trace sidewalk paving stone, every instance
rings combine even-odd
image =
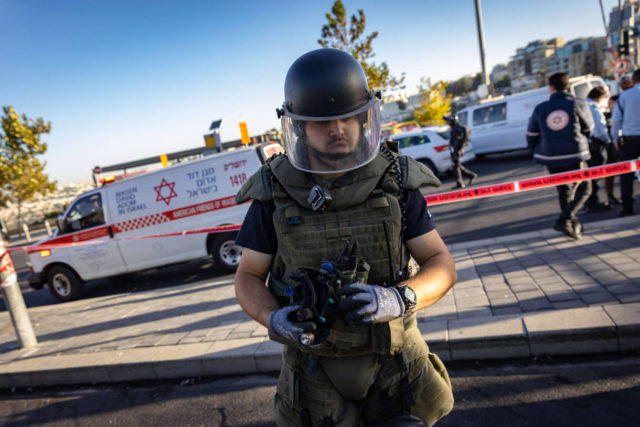
[[[459,319],[472,318],[479,318],[490,317],[492,314],[491,308],[485,306],[483,307],[466,307],[457,309],[457,316]]]
[[[584,302],[588,304],[601,304],[611,302],[615,302],[618,300],[612,295],[606,291],[601,291],[593,293],[582,294],[581,297]]]
[[[564,309],[583,307],[587,306],[586,305],[582,300],[567,300],[565,301],[552,301],[551,305],[552,305],[553,309],[559,310]]]

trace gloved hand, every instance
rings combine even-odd
[[[297,343],[299,340],[300,335],[306,332],[312,332],[316,330],[316,325],[312,322],[298,322],[295,315],[298,309],[300,308],[299,305],[291,305],[275,311],[271,313],[269,321],[269,328],[272,332],[281,337],[287,338]]]
[[[338,291],[338,295],[346,296],[339,304],[340,309],[345,313],[345,319],[347,323],[362,324],[382,323],[390,321],[403,315],[405,311],[405,305],[398,291],[392,287],[387,288],[377,285],[373,285],[361,283],[353,283],[342,287]]]

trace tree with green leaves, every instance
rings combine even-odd
[[[421,101],[421,105],[414,110],[414,116],[419,123],[424,126],[444,124],[443,116],[450,113],[451,109],[451,101],[452,95],[445,93],[447,86],[447,82],[439,81],[434,84],[431,83],[430,79],[421,78],[421,83],[418,88],[422,96]]]
[[[392,76],[386,62],[376,64],[372,59],[375,55],[372,48],[372,42],[378,35],[377,31],[363,37],[366,19],[363,11],[358,9],[358,15],[352,15],[347,26],[346,11],[342,1],[336,0],[333,5],[331,12],[326,14],[327,22],[321,29],[322,38],[317,41],[323,47],[335,48],[348,52],[361,63],[366,75],[370,89],[374,88],[384,92],[404,89],[405,72],[398,78]]]
[[[495,84],[495,88],[507,88],[511,86],[511,83],[510,74],[506,74],[500,78]]]
[[[459,96],[464,95],[470,92],[472,85],[472,79],[468,76],[464,76],[459,79],[452,82],[448,83],[446,90],[447,94],[454,96]]]
[[[2,129],[0,133],[0,197],[4,198],[0,202],[5,204],[9,201],[15,202],[18,207],[18,221],[20,221],[22,203],[32,200],[39,194],[43,195],[56,189],[55,182],[50,182],[48,177],[44,172],[46,162],[41,161],[38,157],[46,152],[48,145],[40,140],[42,134],[50,133],[51,122],[46,122],[41,118],[31,119],[24,115],[20,116],[11,106],[7,106],[2,108],[4,115],[0,118]]]

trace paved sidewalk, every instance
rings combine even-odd
[[[437,304],[419,312],[419,326],[431,348],[444,359],[492,359],[546,355],[638,351],[640,347],[640,216],[589,223],[582,240],[573,241],[552,230],[510,236],[449,246],[460,274],[458,284]],[[249,319],[236,303],[231,275],[213,280],[143,292],[115,295],[28,309],[39,344],[33,349],[20,349],[8,312],[0,313],[0,388],[68,384],[78,384],[217,375],[248,374],[279,370],[281,345],[268,340],[266,329]]]

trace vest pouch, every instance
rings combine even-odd
[[[357,265],[356,272],[356,278],[355,280],[360,283],[367,283],[370,269],[370,265],[363,261]]]
[[[282,305],[282,302],[286,300],[288,302],[285,305],[289,304],[293,295],[293,287],[289,285],[274,277],[271,273],[268,280],[268,288],[271,294],[275,296]]]
[[[380,369],[379,359],[377,354],[367,354],[363,355],[350,357],[320,357],[319,361],[322,369],[342,396],[349,400],[358,401],[365,398],[370,388],[374,382]]]
[[[356,280],[356,272],[355,270],[351,270],[345,271],[336,270],[335,273],[336,280],[340,280],[341,282],[340,288],[341,287],[348,284],[354,283]]]
[[[389,322],[374,324],[372,328],[372,346],[374,351],[379,354],[396,354],[400,352],[404,344],[405,320],[402,316]]]
[[[288,206],[284,209],[284,223],[282,228],[282,232],[286,234],[290,232],[291,226],[301,225],[302,217],[302,211],[300,207],[296,205]]]

